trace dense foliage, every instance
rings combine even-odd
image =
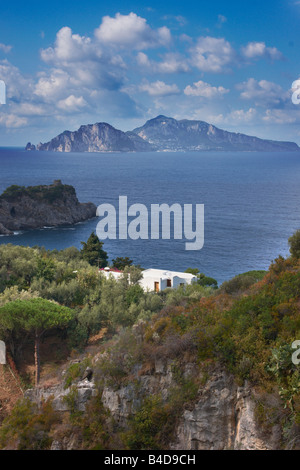
[[[102,354],[95,367],[95,378],[100,395],[90,403],[89,414],[74,415],[68,429],[74,431],[74,422],[84,448],[163,449],[171,442],[178,417],[186,404],[196,399],[200,383],[212,363],[221,365],[234,375],[240,385],[247,381],[261,394],[256,409],[256,417],[262,429],[277,425],[281,430],[283,448],[300,448],[300,366],[292,361],[293,343],[300,338],[300,261],[297,255],[297,235],[290,243],[292,257],[285,259],[280,257],[273,262],[267,272],[253,271],[235,277],[218,288],[214,280],[190,268],[198,277],[198,283],[176,289],[168,289],[161,293],[145,293],[138,284],[142,272],[132,264],[126,266],[123,277],[118,281],[101,276],[96,268],[83,259],[81,252],[73,248],[60,251],[48,251],[38,248],[17,247],[10,245],[0,246],[0,308],[14,301],[41,298],[54,301],[73,310],[74,316],[66,331],[66,337],[70,348],[82,349],[93,336],[104,330],[110,334],[110,344],[101,348]],[[159,394],[144,397],[137,412],[124,430],[112,432],[109,419],[99,399],[105,383],[115,389],[130,383],[138,388],[134,372],[137,366],[143,370],[150,370],[157,359],[172,361],[176,386],[171,389],[167,401]],[[20,423],[22,419],[14,414],[4,422],[0,432],[1,446],[13,438],[13,422],[19,427],[24,447],[32,430]],[[196,366],[197,374],[189,380],[181,373],[185,357]],[[68,387],[82,371],[80,365],[72,365],[65,376]],[[48,410],[34,411],[34,420],[45,423],[43,429],[48,427]],[[30,404],[22,410],[27,417]],[[87,429],[95,429],[94,434]],[[43,445],[47,448],[47,438]]]

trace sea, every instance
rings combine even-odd
[[[189,251],[185,249],[186,240],[174,240],[171,233],[171,240],[132,240],[106,239],[103,246],[109,257],[109,261],[117,257],[128,257],[145,269],[154,268],[176,271],[183,271],[191,267],[216,279],[219,284],[239,274],[252,270],[266,270],[279,255],[286,257],[289,253],[288,239],[300,226],[300,153],[286,152],[271,153],[259,152],[196,152],[176,153],[168,152],[146,153],[65,153],[29,151],[13,147],[0,149],[0,194],[10,185],[31,186],[51,183],[59,178],[64,184],[74,185],[79,202],[92,202],[97,206],[106,203],[113,205],[117,210],[120,196],[127,196],[128,206],[139,202],[151,210],[151,204],[180,204],[204,205],[204,247],[197,251]],[[95,231],[100,218],[93,219],[71,226],[17,232],[11,236],[0,236],[0,243],[30,246],[39,245],[51,250],[74,246],[81,250],[81,242],[86,240]]]

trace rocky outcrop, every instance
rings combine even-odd
[[[53,386],[44,388],[40,387],[32,389],[28,389],[25,393],[25,398],[28,398],[39,406],[45,401],[51,398],[54,411],[64,412],[71,411],[73,405],[77,411],[85,411],[86,405],[91,398],[97,394],[97,391],[94,382],[87,379],[83,380],[79,381],[74,386],[65,388],[63,383]],[[71,406],[71,401],[67,398],[73,393],[74,402]]]
[[[34,151],[36,150],[36,146],[32,144],[30,143],[32,142],[28,142],[25,148],[26,151]]]
[[[75,190],[72,186],[64,185],[59,180],[50,185],[45,185],[30,187],[12,186],[6,189],[0,197],[0,234],[5,235],[11,235],[15,231],[59,226],[70,225],[83,221],[96,216],[96,206],[92,203],[79,203]]]
[[[247,383],[244,387],[238,387],[231,375],[221,368],[216,368],[210,375],[209,379],[205,385],[200,387],[198,391],[198,397],[194,404],[183,411],[175,432],[176,438],[174,442],[170,444],[170,449],[175,450],[274,450],[280,448],[281,432],[275,425],[268,435],[263,434],[255,418],[256,399]],[[117,390],[107,387],[103,389],[102,400],[105,407],[109,410],[115,421],[122,426],[126,426],[127,421],[139,408],[143,397],[160,393],[163,399],[167,400],[171,387],[175,385],[171,365],[162,361],[157,361],[153,373],[149,375],[140,375],[139,380],[139,391],[137,395],[134,385],[130,384]],[[186,364],[184,373],[185,377],[192,374],[195,369],[195,364]]]
[[[278,449],[280,444],[280,434],[275,425],[269,437],[263,435],[255,419],[255,399],[252,395],[251,390],[247,384],[243,387],[238,387],[235,383],[232,376],[225,371],[220,370],[213,373],[210,379],[200,392],[198,401],[192,409],[184,411],[177,430],[177,440],[171,447],[176,450],[184,449],[191,450],[267,450]]]
[[[278,426],[274,425],[267,433],[258,425],[255,416],[256,398],[255,393],[247,383],[242,387],[237,385],[233,376],[220,366],[213,366],[209,374],[209,378],[205,384],[199,387],[197,398],[183,410],[179,411],[176,428],[174,433],[175,439],[169,446],[170,450],[275,450],[280,448],[281,432]],[[134,375],[136,380],[118,388],[113,388],[107,384],[100,392],[95,385],[93,375],[90,370],[65,389],[63,380],[58,385],[47,387],[42,386],[25,391],[25,396],[38,405],[51,397],[54,410],[63,413],[76,410],[84,412],[90,399],[100,393],[103,404],[113,419],[114,425],[121,429],[126,429],[127,422],[139,409],[145,397],[159,394],[167,403],[172,387],[177,384],[172,371],[172,361],[165,361],[158,359],[155,363],[152,371],[143,374],[140,365],[135,366]],[[52,443],[51,450],[59,450],[75,449],[78,444],[76,434],[71,434],[60,439],[55,439]],[[195,377],[196,363],[186,363],[183,370],[184,377]],[[72,394],[72,400],[68,399]]]

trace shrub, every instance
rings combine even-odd
[[[300,230],[297,230],[289,239],[288,241],[290,249],[290,252],[292,256],[298,259],[300,258]]]

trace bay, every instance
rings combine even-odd
[[[119,196],[128,196],[128,205],[139,203],[146,205],[150,211],[151,204],[205,204],[205,244],[201,251],[185,251],[185,240],[104,240],[104,248],[108,253],[110,261],[117,256],[128,256],[143,267],[182,271],[190,267],[196,267],[202,272],[217,279],[220,283],[240,273],[256,269],[267,269],[272,261],[279,255],[288,256],[288,239],[300,226],[300,155],[295,153],[226,152],[152,153],[80,153],[27,152],[18,148],[0,148],[0,192],[13,184],[24,186],[52,183],[56,179],[61,179],[64,184],[74,185],[80,202],[111,203],[117,208]],[[80,241],[85,241],[96,228],[97,218],[70,227],[46,228],[19,233],[13,236],[1,236],[0,242],[32,246],[37,245],[50,249],[62,249],[72,245],[81,248]]]

